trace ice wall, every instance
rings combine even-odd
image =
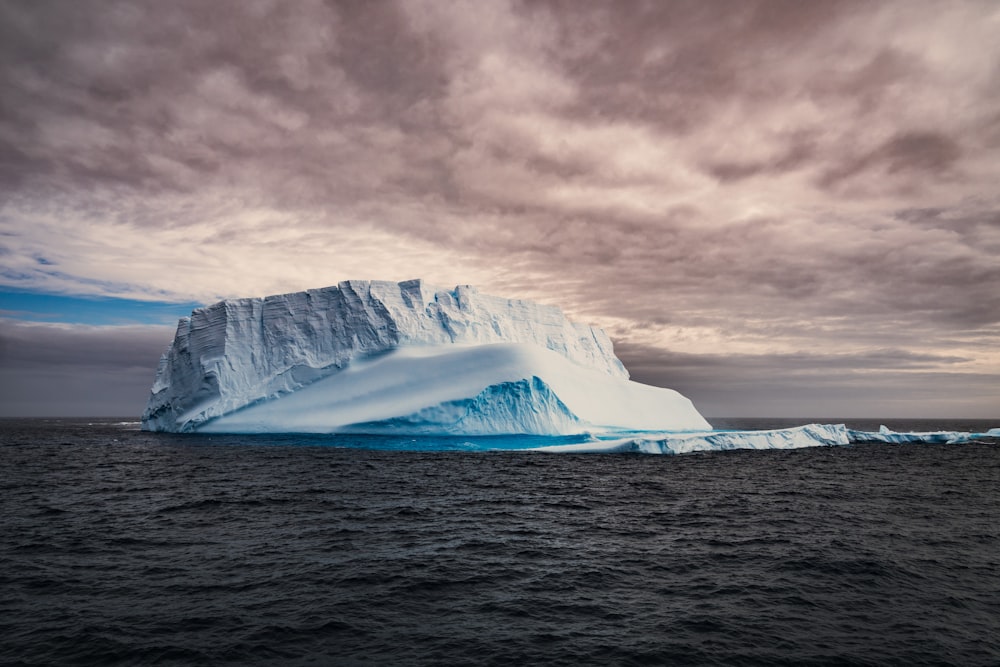
[[[558,353],[578,365],[598,370],[611,377],[627,379],[628,372],[614,354],[611,342],[602,330],[569,321],[560,309],[527,301],[501,298],[482,294],[468,285],[445,290],[416,280],[398,283],[379,281],[345,281],[336,286],[268,297],[227,300],[194,311],[191,316],[180,320],[175,338],[161,359],[143,419],[143,429],[183,432],[220,416],[292,393],[344,368],[352,361],[406,346],[479,345],[495,343],[530,343]]]

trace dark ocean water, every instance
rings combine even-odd
[[[547,454],[532,452],[400,451],[402,439],[144,434],[116,420],[4,420],[0,422],[0,665],[255,665],[546,664],[563,665],[760,664],[765,665],[1000,664],[1000,445],[996,440],[950,445],[862,445],[794,450],[734,451],[676,456]],[[1000,423],[960,422],[885,422],[895,430],[985,430]],[[771,420],[714,420],[719,428],[767,428],[804,423]],[[853,428],[876,431],[879,422],[847,422]]]

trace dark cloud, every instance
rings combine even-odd
[[[898,134],[866,154],[849,159],[824,173],[820,180],[821,187],[837,190],[842,187],[844,181],[861,177],[868,178],[878,177],[871,172],[881,171],[886,176],[902,175],[911,177],[902,184],[905,189],[918,187],[921,177],[940,179],[950,174],[963,152],[955,140],[940,133],[925,131],[911,131]]]
[[[622,3],[613,7],[602,3],[554,3],[549,7],[560,23],[560,51],[568,54],[568,67],[585,83],[585,105],[596,115],[624,116],[659,124],[664,129],[683,133],[707,121],[717,105],[746,96],[766,96],[782,84],[774,65],[784,59],[804,56],[858,6],[853,2],[806,3],[802,2],[718,2]]]
[[[808,162],[814,154],[814,146],[807,141],[795,143],[786,150],[769,160],[757,162],[725,162],[709,165],[708,169],[710,173],[721,181],[733,181],[751,177],[760,174],[776,174],[796,169]]]
[[[138,416],[144,408],[151,386],[157,362],[173,335],[173,327],[144,326],[100,327],[16,323],[7,321],[0,325],[0,416]]]
[[[44,366],[57,366],[69,369],[88,366],[104,368],[111,367],[153,369],[173,336],[173,327],[155,326],[122,326],[112,327],[24,323],[0,321],[0,365],[8,369],[29,369]]]
[[[962,368],[969,358],[914,353],[904,350],[881,350],[856,354],[788,353],[733,355],[711,354],[678,354],[643,346],[617,344],[616,352],[630,370],[633,380],[653,385],[674,387],[689,397],[708,415],[720,417],[745,417],[774,415],[808,418],[884,417],[889,414],[911,417],[938,417],[950,415],[972,417],[995,414],[995,406],[1000,404],[1000,374],[970,372]]]

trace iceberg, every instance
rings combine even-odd
[[[557,307],[486,295],[467,285],[444,290],[416,280],[398,283],[379,281],[345,281],[336,286],[262,298],[231,299],[201,308],[179,321],[174,339],[161,358],[141,425],[148,431],[236,433],[372,433],[463,435],[508,434],[562,435],[586,432],[707,430],[712,428],[688,399],[676,391],[632,382],[606,334],[600,329],[572,322]]]
[[[585,443],[539,447],[536,451],[555,453],[616,453],[673,454],[738,449],[793,449],[809,447],[845,445],[851,444],[849,431],[844,424],[830,425],[808,424],[794,428],[752,431],[696,431],[676,433],[647,434],[610,440],[596,440]]]
[[[894,432],[884,425],[876,432],[850,430],[849,432],[852,442],[875,442],[895,444],[924,443],[954,444],[968,442],[980,435],[967,432],[947,431],[919,432]]]
[[[605,453],[672,454],[739,449],[794,449],[812,447],[878,443],[907,444],[961,444],[1000,436],[1000,429],[991,429],[985,433],[977,433],[954,431],[912,432],[895,432],[883,425],[877,432],[849,429],[843,424],[808,424],[801,426],[781,429],[748,431],[723,430],[658,433],[641,433],[619,438],[593,438],[585,442],[545,446],[530,448],[535,451],[554,453]]]

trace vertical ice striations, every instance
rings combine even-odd
[[[197,310],[179,321],[174,341],[162,357],[143,419],[146,430],[189,431],[211,420],[258,403],[285,396],[347,367],[352,360],[371,357],[400,347],[529,343],[556,352],[577,365],[598,370],[610,377],[626,381],[628,373],[614,354],[611,342],[603,331],[569,321],[557,307],[484,295],[468,285],[445,290],[414,280],[398,283],[379,281],[345,281],[336,286],[268,297],[226,300]]]

